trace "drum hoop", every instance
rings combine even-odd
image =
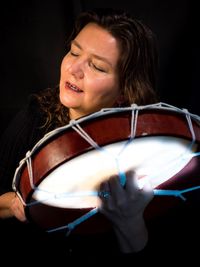
[[[67,125],[59,127],[51,131],[44,135],[44,137],[39,140],[34,146],[31,150],[29,156],[31,156],[38,148],[42,143],[48,140],[56,134],[66,130],[67,129],[72,127],[72,125],[77,125],[82,123],[82,122],[97,118],[99,117],[106,116],[109,114],[113,114],[121,112],[131,111],[136,110],[140,111],[153,109],[154,110],[162,110],[174,112],[178,112],[180,114],[184,115],[188,115],[193,119],[200,125],[200,116],[197,115],[189,112],[185,109],[181,109],[171,105],[165,103],[159,102],[159,103],[148,105],[139,106],[136,104],[132,104],[131,106],[120,108],[108,108],[100,109],[102,110],[96,112],[80,118],[76,120],[71,120]]]
[[[25,157],[21,160],[18,167],[17,167],[13,178],[12,187],[15,192],[18,192],[17,188],[16,183],[19,184],[20,174],[21,176],[21,171],[25,164],[26,164],[27,160],[31,158],[43,144],[56,135],[61,133],[67,130],[67,129],[80,124],[86,121],[89,121],[97,118],[102,117],[109,115],[131,111],[133,112],[138,111],[144,111],[149,110],[160,111],[158,110],[168,111],[172,113],[176,112],[176,113],[191,117],[199,126],[200,124],[200,116],[197,115],[189,112],[187,109],[182,109],[166,103],[160,102],[158,103],[147,105],[140,105],[140,106],[134,103],[130,106],[124,107],[107,108],[101,109],[101,110],[80,118],[76,120],[72,120],[66,125],[57,128],[51,131],[46,134],[35,144],[31,150],[27,152]]]
[[[184,115],[190,118],[195,121],[199,126],[200,124],[200,117],[196,115],[189,112],[185,109],[180,109],[176,107],[175,107],[162,102],[151,105],[141,106],[134,104],[129,107],[103,109],[97,112],[81,118],[76,120],[71,120],[70,123],[64,126],[58,128],[46,134],[43,138],[38,141],[32,149],[31,151],[28,151],[25,158],[21,160],[19,165],[15,172],[13,180],[13,188],[16,192],[26,207],[26,204],[17,188],[17,183],[19,184],[20,175],[21,175],[22,168],[26,163],[41,146],[42,145],[57,134],[61,133],[71,127],[74,126],[81,124],[82,122],[89,121],[92,119],[94,119],[108,115],[113,114],[120,112],[125,112],[129,111],[136,112],[134,111],[152,110],[157,111],[161,110],[165,111],[174,112]],[[156,191],[159,196],[160,192],[159,190],[158,190]],[[32,191],[27,194],[32,194]],[[32,189],[34,190],[34,184]],[[183,192],[177,192],[180,194]],[[200,142],[200,140],[197,141]]]

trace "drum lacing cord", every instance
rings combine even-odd
[[[191,133],[192,141],[190,146],[191,148],[194,144],[196,140],[196,138],[192,123],[190,114],[188,110],[187,109],[183,109],[184,114],[185,112],[187,123],[188,121],[188,125]]]
[[[31,156],[32,155],[30,151],[29,150],[26,154],[26,157],[22,160],[27,163],[27,168],[28,172],[30,185],[32,189],[36,191],[37,190],[41,190],[37,188],[38,187],[34,185],[33,178],[33,172]],[[30,203],[25,203],[25,202],[22,197],[20,193],[18,192],[16,192],[17,194],[24,206],[30,206],[40,203],[40,201],[37,201],[37,200]],[[43,201],[47,200],[48,199],[43,199]]]
[[[138,115],[138,106],[136,104],[132,104],[131,108],[132,107],[131,125],[131,133],[130,138],[131,140],[135,138],[136,132],[137,123]]]
[[[71,120],[70,123],[71,127],[82,137],[95,149],[99,151],[104,153],[109,154],[106,150],[98,145],[83,129],[75,120]],[[66,229],[68,230],[66,235],[69,235],[74,228],[82,222],[84,221],[98,212],[98,208],[94,208],[87,213],[77,219],[65,226],[60,227],[47,231],[50,232],[57,231],[59,230]],[[120,170],[118,158],[116,156],[115,160],[118,171],[120,182],[121,185],[124,186],[126,182],[126,176],[124,172]],[[98,192],[97,195],[102,194],[100,195],[104,195],[104,197],[108,196],[109,193],[107,192]]]
[[[30,152],[27,152],[26,156],[26,160],[29,177],[30,183],[32,189],[35,190],[36,188],[33,181],[33,175],[32,166],[32,162],[30,154]]]
[[[181,190],[172,190],[158,189],[154,189],[154,195],[165,196],[172,196],[179,197],[183,200],[185,201],[186,199],[187,198],[183,196],[183,194],[194,190],[200,189],[200,186],[195,186],[190,188]],[[196,140],[196,138],[193,126],[191,119],[191,117],[189,111],[186,109],[182,109],[182,112],[185,114],[189,129],[191,133],[192,140],[190,144],[189,148],[190,150],[193,146]],[[200,156],[200,152],[196,152],[198,153],[193,153],[193,156]]]
[[[192,123],[190,114],[188,110],[186,109],[180,109],[164,103],[160,102],[160,103],[150,105],[142,107],[143,106],[137,107],[139,106],[135,103],[131,105],[132,114],[131,119],[131,130],[130,139],[126,143],[120,153],[121,154],[131,141],[135,138],[137,126],[137,121],[138,117],[139,109],[141,110],[147,108],[151,108],[157,106],[157,107],[161,107],[164,105],[170,108],[176,109],[180,111],[185,114],[186,118],[191,134],[192,140],[190,145],[190,149],[194,144],[196,140],[196,139]],[[154,195],[165,196],[174,196],[179,197],[184,200],[186,200],[186,198],[181,194],[183,194],[190,191],[195,190],[200,188],[200,186],[196,186],[188,189],[182,190],[170,190],[158,189],[154,189]],[[71,121],[72,127],[72,128],[78,132],[83,138],[95,148],[102,151],[103,150],[105,150],[99,146],[77,123],[77,122],[73,120]],[[116,163],[118,167],[120,180],[120,183],[124,186],[126,181],[126,177],[124,172],[120,170],[118,158],[116,156]],[[200,156],[200,153],[195,153],[192,155],[196,156]]]
[[[98,212],[98,208],[96,208],[98,207],[94,208],[82,216],[78,218],[72,222],[64,226],[59,227],[46,231],[49,233],[66,229],[67,230],[66,235],[67,236],[69,236],[72,230],[81,223],[97,213]]]
[[[160,102],[160,103],[144,106],[144,108],[141,106],[137,107],[139,106],[135,103],[131,105],[132,112],[131,123],[131,136],[130,141],[131,141],[135,138],[136,132],[137,122],[139,109],[141,110],[147,108],[151,108],[156,106],[159,107],[166,106],[166,107],[175,109],[180,111],[185,114],[189,129],[191,134],[192,140],[189,147],[190,150],[193,146],[196,140],[195,131],[194,133],[193,125],[191,119],[191,115],[187,109],[180,109],[170,105]],[[183,195],[185,193],[195,190],[200,189],[200,186],[196,186],[191,188],[182,190],[173,190],[157,189],[153,189],[154,195],[165,196],[172,196],[179,197],[183,200],[187,200],[186,199]],[[200,156],[200,152],[196,152],[198,153],[193,153],[193,156]]]
[[[33,174],[32,170],[31,155],[32,155],[30,151],[29,150],[26,154],[25,158],[24,159],[20,161],[20,166],[24,164],[26,161],[27,167],[29,178],[30,184],[32,189],[35,190],[37,189],[34,184],[33,181]],[[25,203],[25,201],[24,201],[22,196],[21,195],[17,190],[14,183],[14,179],[13,182],[13,187],[17,195],[21,201],[24,206],[28,206],[30,204]],[[17,172],[18,168],[16,171]]]
[[[191,141],[190,147],[192,147],[196,140],[196,139],[191,119],[191,116],[198,119],[198,117],[193,114],[191,114],[185,109],[180,109],[170,105],[161,102],[156,104],[145,106],[137,106],[137,104],[132,104],[131,108],[132,110],[131,127],[131,131],[130,138],[122,150],[128,145],[130,141],[135,138],[136,132],[138,114],[138,110],[151,108],[156,106],[159,110],[159,107],[165,106],[170,109],[174,109],[180,112],[185,114],[191,134],[192,138],[192,143]],[[89,218],[98,212],[98,208],[94,208],[87,213],[67,225],[49,230],[48,232],[59,231],[57,230],[68,229],[66,235],[69,235],[74,228],[82,222]],[[164,196],[174,196],[179,197],[184,200],[187,200],[182,194],[186,193],[193,190],[200,189],[200,186],[196,186],[191,188],[182,190],[174,190],[154,189],[154,195]],[[98,150],[106,152],[105,150],[96,143],[80,126],[77,121],[71,119],[70,124],[74,130],[80,134],[91,146]],[[31,188],[34,190],[38,190],[36,186],[34,185],[33,180],[32,164],[31,160],[31,156],[34,150],[40,145],[39,142],[32,151],[32,152],[28,151],[24,160],[26,161],[30,180]],[[120,181],[123,186],[126,180],[126,176],[125,176],[124,172],[120,171],[119,163],[117,158],[115,158],[119,171]],[[17,192],[20,198],[24,205],[30,205],[24,202],[20,194]],[[107,192],[100,192],[101,194],[105,194],[105,197],[110,194]],[[199,156],[200,152],[192,154],[195,156]],[[52,134],[50,134],[45,136],[46,140]],[[33,206],[33,203],[29,204]],[[127,109],[130,110],[130,108]],[[96,194],[99,195],[99,193]],[[38,202],[40,201],[35,201]]]
[[[99,151],[104,153],[105,155],[109,155],[108,150],[107,152],[105,148],[99,146],[83,129],[75,120],[71,120],[70,123],[71,127],[82,137],[95,149]],[[120,171],[119,163],[119,159],[118,161],[119,155],[116,157],[114,157],[118,171],[119,176],[120,180],[120,183],[123,185],[125,185],[126,179],[124,172],[121,170]],[[118,154],[122,154],[120,153],[125,149],[122,149],[122,151]],[[124,148],[127,146],[125,144]],[[112,155],[111,157],[113,157]]]
[[[123,148],[115,159],[116,164],[118,171],[119,176],[121,185],[124,186],[126,182],[126,177],[125,173],[121,170],[120,171],[119,159],[118,159],[120,155],[131,141],[133,140],[136,134],[136,127],[137,123],[138,115],[137,105],[133,103],[132,108],[131,129],[130,139],[127,141]],[[71,120],[70,123],[71,127],[82,137],[93,147],[98,150],[102,152],[102,151],[106,153],[107,151],[103,148],[98,145],[81,127],[75,120]],[[59,227],[52,230],[50,230],[50,232],[64,229],[68,229],[67,235],[79,224],[85,220],[92,216],[98,212],[98,208],[94,208],[89,212],[79,218],[75,220],[71,223],[65,226]],[[107,192],[100,192],[99,194],[104,195],[102,196],[106,197],[110,194]]]
[[[185,193],[187,193],[194,190],[200,189],[200,186],[195,186],[193,187],[181,190],[171,190],[159,189],[155,189],[153,190],[154,194],[154,195],[163,196],[172,196],[179,197],[183,200],[185,201],[186,199],[187,198],[182,195]]]
[[[70,120],[69,124],[70,124],[73,129],[82,137],[93,147],[98,150],[102,148],[86,133],[75,120]]]
[[[50,233],[53,232],[65,229],[67,229],[66,236],[68,236],[75,227],[87,219],[94,215],[98,212],[98,208],[94,208],[87,213],[70,223],[64,226],[59,227],[46,231]],[[27,166],[29,177],[31,187],[34,191],[35,190],[38,188],[34,185],[33,180],[32,163],[31,158],[31,154],[29,151],[26,153],[26,157],[25,160],[27,164]],[[39,201],[35,201],[30,203],[31,204],[26,204],[22,198],[20,194],[18,194],[18,195],[24,206],[29,206],[34,205],[38,203],[39,203]]]

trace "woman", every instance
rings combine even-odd
[[[72,119],[77,119],[107,107],[127,106],[133,103],[140,105],[153,103],[157,101],[155,90],[156,84],[157,56],[155,38],[150,29],[124,12],[107,9],[83,13],[77,19],[74,30],[69,41],[69,49],[61,64],[60,84],[57,88],[44,90],[30,97],[28,104],[16,117],[5,133],[2,138],[0,156],[1,167],[0,186],[1,190],[0,205],[0,215],[1,219],[16,217],[19,221],[26,222],[24,208],[21,202],[12,190],[12,181],[15,170],[19,162],[30,149],[49,131],[66,124]],[[108,198],[101,198],[102,204],[100,210],[112,223],[114,232],[119,244],[119,249],[123,254],[140,252],[145,246],[148,239],[148,235],[143,216],[144,209],[152,199],[152,191],[139,190],[133,181],[137,178],[132,170],[127,174],[127,181],[124,189],[120,183],[118,177],[109,177],[105,186],[109,187],[112,192]]]

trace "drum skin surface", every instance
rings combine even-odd
[[[74,159],[95,149],[92,145],[88,142],[76,131],[69,124],[68,127],[56,132],[42,142],[38,147],[31,155],[31,165],[32,169],[33,183],[36,187],[52,173],[56,169]],[[192,140],[191,133],[185,115],[172,110],[160,109],[158,110],[153,108],[149,109],[140,110],[137,119],[134,138],[145,138],[151,136],[168,136],[182,138],[185,140]],[[87,117],[78,123],[85,132],[101,147],[130,139],[132,131],[132,110],[123,110],[119,112],[104,114],[87,120]],[[66,208],[53,206],[46,203],[38,203],[35,205],[28,205],[25,209],[26,215],[29,220],[35,223],[45,230],[51,229],[66,225],[72,222],[90,211],[93,207],[83,208]],[[168,180],[156,187],[158,189],[181,190],[190,187],[196,186],[200,184],[200,157],[193,157],[184,168]],[[25,203],[31,203],[35,201],[33,195],[35,189],[31,186],[29,170],[26,164],[22,164],[17,173],[16,187]],[[182,200],[173,196],[166,196],[164,197],[155,197],[148,206],[145,211],[145,216],[147,220],[153,217],[159,216],[168,209],[179,204]],[[111,226],[104,216],[98,213],[89,219],[80,224],[75,231],[84,234],[106,231]],[[193,119],[192,124],[198,151],[200,150],[200,135],[199,124]]]

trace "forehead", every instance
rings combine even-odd
[[[80,45],[81,49],[85,52],[96,55],[101,57],[101,56],[106,58],[110,61],[115,65],[117,62],[119,58],[120,51],[118,42],[116,38],[111,35],[113,34],[110,33],[105,29],[101,27],[94,23],[89,23],[83,28],[75,38],[76,42]]]

